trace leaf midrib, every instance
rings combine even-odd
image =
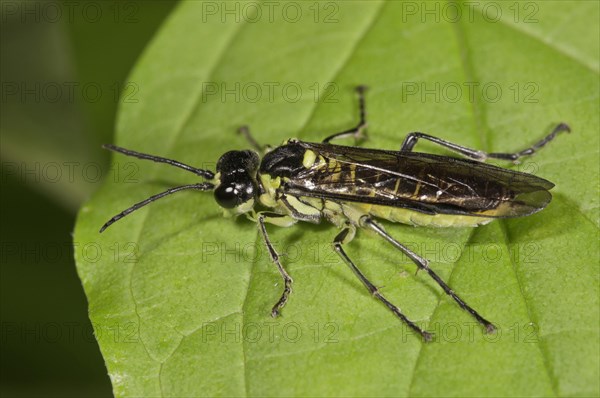
[[[353,47],[349,49],[348,53],[339,64],[332,72],[332,78],[325,81],[334,81],[346,64],[348,60],[354,55],[356,50],[365,37],[369,32],[376,21],[377,21],[385,3],[380,1],[378,8],[373,14],[372,19],[366,24],[364,29],[357,37]],[[242,325],[245,321],[245,308],[247,307],[249,294],[249,286],[253,277],[252,272],[254,271],[258,258],[253,263],[251,269],[245,298],[242,304]],[[312,120],[318,104],[317,101],[313,102],[310,110],[301,126],[297,131],[302,132],[305,128]],[[248,384],[247,369],[246,363],[243,363],[245,378],[245,395],[246,397],[250,396]],[[246,361],[247,346],[248,342],[244,338],[242,342],[243,357]],[[260,241],[263,241],[258,230],[257,231],[255,245]],[[325,87],[321,86],[319,93],[319,97],[320,97]]]

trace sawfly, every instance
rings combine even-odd
[[[271,259],[283,279],[283,292],[270,313],[275,318],[287,302],[292,289],[292,279],[282,264],[267,232],[266,223],[287,227],[299,221],[314,223],[329,221],[341,230],[333,240],[333,248],[370,293],[425,340],[430,342],[432,334],[422,329],[386,298],[349,257],[342,246],[352,241],[358,228],[371,230],[409,257],[419,269],[425,271],[458,305],[469,313],[491,334],[496,327],[466,303],[430,268],[427,260],[393,238],[376,219],[381,219],[418,226],[443,227],[474,227],[488,223],[494,219],[527,216],[544,209],[551,200],[550,190],[555,184],[536,176],[483,163],[490,158],[517,162],[519,158],[533,154],[561,132],[570,132],[570,127],[563,123],[559,124],[546,137],[527,149],[513,153],[488,153],[458,145],[424,133],[414,132],[407,135],[398,151],[336,145],[331,141],[348,137],[363,138],[367,125],[365,111],[364,86],[358,87],[360,121],[355,127],[329,136],[319,143],[290,139],[277,147],[259,146],[245,126],[240,129],[254,149],[228,151],[219,158],[215,172],[190,166],[174,160],[133,151],[112,145],[105,144],[104,148],[129,156],[168,164],[186,170],[204,178],[205,182],[174,187],[140,202],[114,216],[101,227],[101,232],[118,220],[149,203],[182,190],[212,191],[217,204],[229,215],[245,215],[257,224]],[[428,140],[462,156],[467,159],[414,152],[414,147],[419,139]]]

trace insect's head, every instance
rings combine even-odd
[[[215,199],[219,205],[225,209],[231,210],[235,214],[241,214],[250,211],[254,206],[256,196],[258,192],[258,185],[255,177],[260,161],[259,157],[256,152],[249,150],[231,151],[227,152],[221,156],[216,165],[217,173],[215,177],[216,185],[214,192]]]

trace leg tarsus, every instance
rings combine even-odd
[[[570,133],[571,131],[570,127],[565,123],[559,123],[552,131],[552,132],[536,143],[530,147],[518,152],[514,153],[489,153],[487,157],[496,159],[509,160],[515,162],[517,162],[519,158],[525,156],[529,156],[533,154],[538,151],[549,142],[553,140],[559,132],[565,132]]]
[[[285,305],[292,291],[292,285],[293,281],[289,275],[286,279],[284,276],[284,291],[282,295],[276,304],[272,308],[271,315],[274,319],[280,315],[280,311]]]
[[[493,324],[483,317],[456,294],[430,267],[427,260],[419,256],[408,248],[397,241],[392,237],[386,233],[384,229],[367,216],[363,216],[360,221],[362,226],[370,229],[382,237],[398,249],[404,253],[416,264],[418,268],[424,270],[444,291],[448,295],[453,298],[456,303],[463,309],[473,316],[477,321],[485,327],[487,333],[492,333],[497,329]]]
[[[280,257],[271,243],[268,236],[265,225],[265,217],[262,213],[257,217],[259,228],[262,234],[270,256],[272,261],[277,267],[281,275],[284,282],[284,287],[283,292],[276,304],[272,307],[271,316],[275,318],[280,315],[280,310],[285,306],[292,291],[292,285],[293,281],[280,262],[279,257]]]
[[[490,158],[517,162],[520,157],[532,155],[555,138],[555,136],[561,132],[571,132],[570,127],[565,123],[559,123],[549,134],[532,146],[521,151],[513,153],[487,153],[483,151],[471,149],[421,132],[413,132],[408,134],[402,144],[400,150],[406,152],[411,152],[419,139],[424,139],[444,147],[469,158],[481,161],[484,161]]]
[[[352,136],[356,139],[364,138],[365,130],[367,126],[366,117],[364,94],[367,91],[368,87],[364,85],[360,85],[356,87],[356,91],[359,97],[359,107],[360,121],[356,126],[352,128],[329,136],[322,141],[324,143],[328,143],[334,139],[343,138]]]
[[[386,305],[398,318],[422,337],[425,342],[430,342],[434,336],[430,333],[423,330],[417,325],[406,317],[401,311],[401,310],[389,301],[381,294],[376,286],[372,284],[348,256],[343,249],[342,245],[349,242],[354,235],[354,226],[348,226],[341,231],[335,238],[333,244],[334,250],[350,268],[371,294],[374,297]]]

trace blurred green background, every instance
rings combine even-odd
[[[135,61],[176,3],[171,1],[66,1],[62,2],[2,1],[0,9],[1,23],[1,69],[2,93],[0,126],[2,174],[1,191],[1,305],[0,396],[111,396],[111,385],[88,318],[86,300],[73,260],[72,232],[78,208],[100,184],[108,169],[108,153],[100,149],[101,143],[111,142],[121,88],[134,85],[126,79]]]

